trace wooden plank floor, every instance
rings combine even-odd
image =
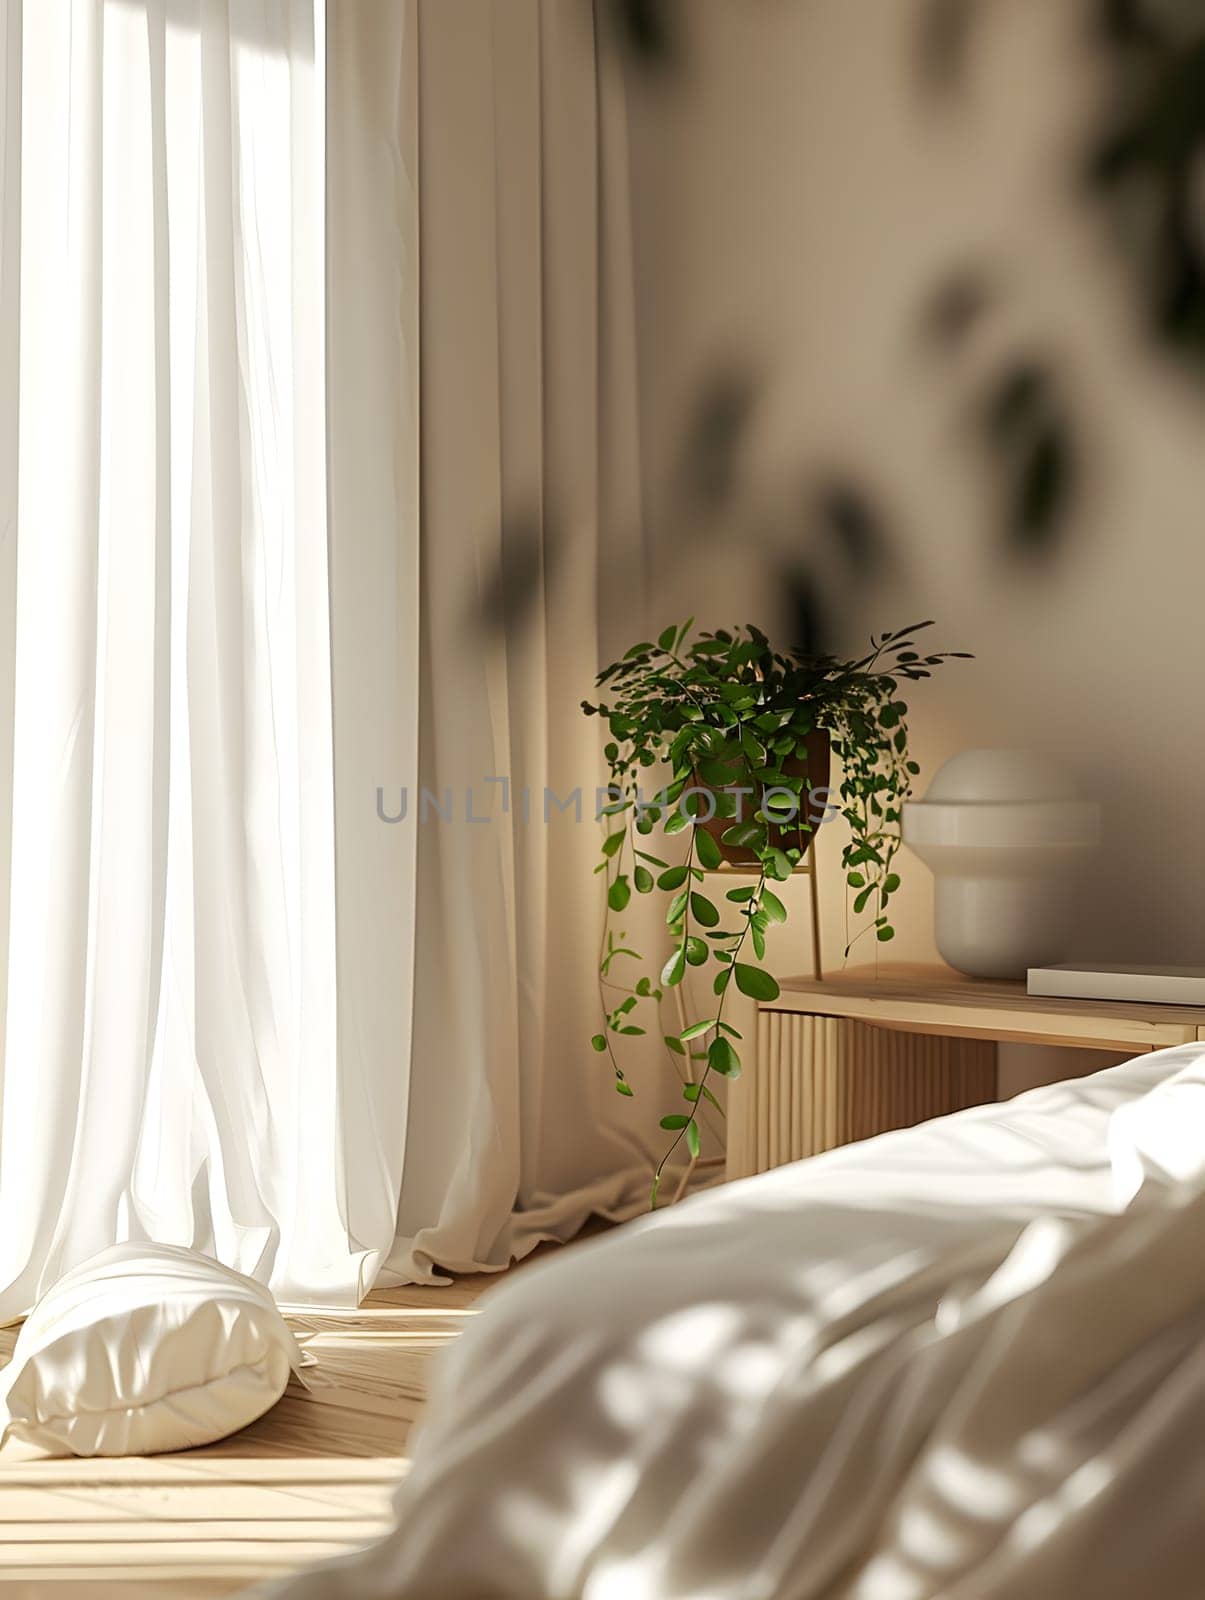
[[[318,1359],[316,1386],[307,1391],[295,1382],[272,1412],[238,1435],[213,1446],[174,1455],[114,1460],[51,1460],[16,1442],[0,1448],[0,1594],[7,1600],[95,1600],[133,1596],[138,1600],[203,1600],[228,1594],[370,1538],[386,1525],[390,1494],[406,1467],[406,1441],[425,1398],[428,1363],[477,1313],[477,1299],[499,1276],[485,1275],[442,1287],[382,1291],[353,1313],[288,1318]],[[0,1329],[0,1366],[10,1357],[16,1329]]]

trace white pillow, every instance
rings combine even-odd
[[[13,1436],[60,1455],[136,1455],[177,1450],[215,1441],[249,1424],[276,1403],[303,1357],[267,1288],[191,1249],[146,1243],[126,1243],[109,1248],[68,1272],[40,1300],[21,1329],[10,1365],[0,1376],[0,1439]]]

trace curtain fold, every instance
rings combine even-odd
[[[14,690],[16,607],[17,496],[19,371],[21,48],[21,7],[7,3],[0,14],[0,1042],[3,1038],[7,1008]]]
[[[677,1096],[662,1060],[651,1049],[637,1074],[639,1100],[622,1101],[588,1045],[599,1005],[596,978],[601,921],[595,788],[603,779],[596,727],[578,709],[617,633],[641,627],[644,595],[613,576],[624,540],[639,554],[632,263],[624,212],[627,178],[619,63],[600,52],[590,0],[461,0],[451,5],[420,0],[418,50],[421,429],[421,733],[407,825],[418,839],[417,945],[410,1119],[396,1248],[385,1279],[422,1280],[437,1271],[500,1268],[545,1238],[569,1238],[593,1212],[617,1218],[644,1206],[659,1117]]]
[[[389,779],[416,770],[419,714],[419,395],[417,147],[417,0],[392,0],[388,5],[331,5],[327,24],[327,261],[328,435],[338,977],[340,1119],[349,1160],[376,1175],[369,1186],[347,1173],[348,1204],[367,1208],[351,1217],[358,1236],[393,1240],[406,1137],[415,969],[417,844],[414,830],[380,823],[375,791]]]
[[[369,1123],[397,1144],[405,1100],[404,1078],[368,1044],[336,1062],[336,882],[324,369],[324,63],[312,0],[246,7],[223,0],[42,0],[5,6],[0,340],[20,361],[3,370],[0,451],[14,465],[13,370],[18,374],[15,474],[6,473],[0,502],[0,720],[12,703],[12,837],[8,849],[7,994],[0,1129],[0,1317],[21,1313],[68,1266],[116,1239],[150,1238],[192,1245],[268,1282],[283,1301],[354,1303],[372,1279],[394,1233],[400,1159],[365,1159]]]

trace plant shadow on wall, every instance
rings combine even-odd
[[[650,1200],[655,1207],[664,1168],[682,1142],[698,1158],[700,1101],[721,1110],[707,1080],[740,1074],[739,1033],[723,1016],[731,986],[757,1001],[777,998],[778,984],[764,966],[769,927],[787,921],[787,908],[769,885],[786,880],[800,866],[822,821],[838,812],[850,826],[842,860],[856,915],[870,907],[877,941],[894,937],[887,906],[900,881],[893,867],[900,842],[901,809],[919,768],[909,755],[906,705],[899,684],[927,678],[943,662],[966,652],[920,653],[914,640],[932,622],[922,621],[872,640],[871,652],[857,660],[774,650],[764,632],[751,626],[690,636],[694,619],[635,645],[597,677],[609,700],[582,708],[608,723],[608,825],[597,872],[606,874],[607,892],[599,976],[605,1030],[592,1036],[593,1049],[609,1056],[618,1093],[634,1094],[616,1053],[624,1038],[645,1035],[652,1019],[680,1075],[686,1109],[663,1117],[661,1127],[675,1136],[655,1169]],[[636,895],[665,894],[665,919],[674,948],[655,976],[640,970],[644,959],[611,924]],[[713,966],[714,1015],[688,1018],[673,1032],[662,1027],[661,1010],[668,989],[681,992],[688,969]],[[666,836],[689,833],[685,862],[671,864],[646,848],[659,825]],[[754,880],[726,890],[722,907],[702,889],[706,873],[734,867]],[[830,805],[829,747],[841,760],[840,802]],[[668,767],[669,777],[651,795],[644,786]]]
[[[1134,306],[1153,351],[1166,355],[1197,380],[1205,378],[1205,235],[1199,174],[1205,141],[1205,5],[1201,0],[1081,0],[1084,70],[1102,69],[1107,91],[1066,172],[1067,202],[1086,211],[1129,278]],[[736,538],[777,578],[789,600],[793,641],[810,650],[825,648],[847,598],[900,567],[904,546],[863,472],[849,466],[806,475],[783,514],[770,517],[742,479],[742,464],[760,396],[759,376],[749,363],[728,360],[703,375],[684,417],[675,492],[659,537],[699,552],[709,538]],[[1018,293],[990,259],[953,259],[917,304],[918,349],[939,360],[967,415],[966,448],[988,466],[984,528],[1004,558],[1037,572],[1056,562],[1072,534],[1075,508],[1095,466],[1087,430],[1077,416],[1064,353],[1032,340],[1008,342],[983,375],[969,356],[977,337]],[[976,36],[1010,0],[921,0],[912,61],[903,64],[922,90],[925,113],[951,122],[972,116]],[[595,0],[599,46],[619,49],[630,67],[658,92],[670,96],[691,70],[685,0]],[[565,531],[546,515],[538,526],[508,528],[499,570],[485,584],[484,616],[496,627],[524,626],[540,581],[556,568]],[[759,0],[749,10],[752,19],[798,0]],[[814,553],[811,563],[782,552],[805,541]]]

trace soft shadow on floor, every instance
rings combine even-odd
[[[407,1467],[407,1439],[426,1399],[431,1359],[478,1315],[480,1297],[525,1266],[522,1262],[505,1273],[463,1277],[449,1285],[375,1291],[357,1311],[287,1317],[316,1363],[270,1412],[240,1433],[209,1447],[158,1457],[85,1460],[50,1459],[16,1441],[0,1449],[0,1595],[5,1600],[186,1600],[214,1600],[375,1537],[387,1525],[390,1496]],[[8,1361],[18,1329],[0,1328],[0,1367]],[[545,1259],[564,1247],[544,1244],[527,1260]],[[607,1229],[599,1222],[583,1231],[587,1238]]]

